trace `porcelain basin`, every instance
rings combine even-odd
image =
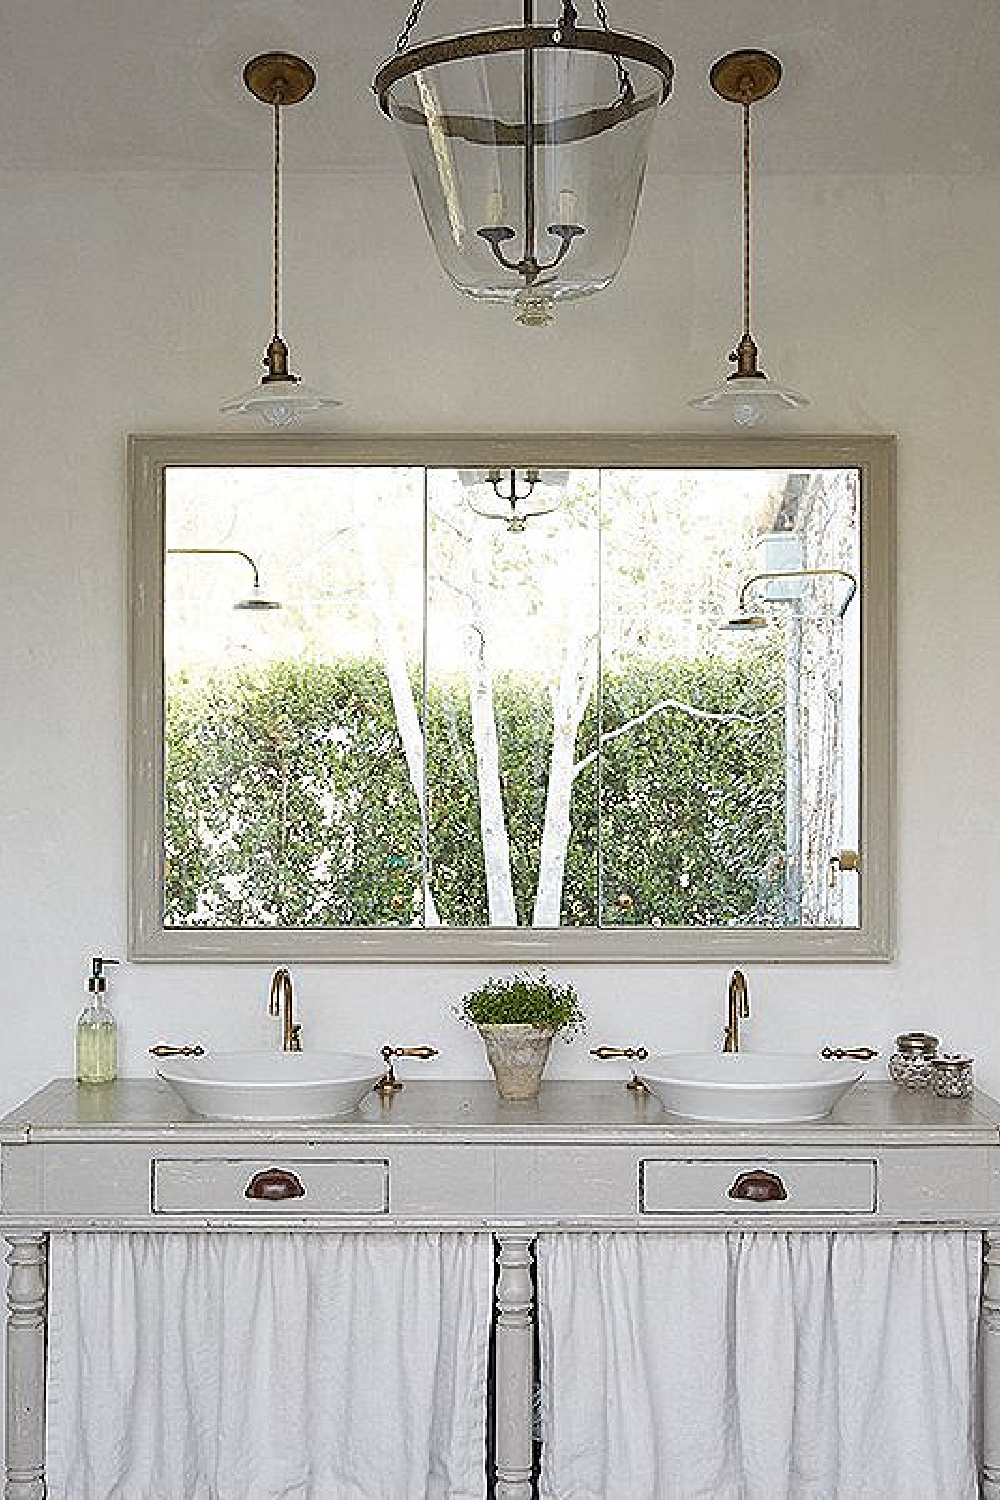
[[[353,1112],[381,1074],[378,1060],[371,1056],[318,1051],[296,1053],[250,1051],[207,1054],[199,1057],[165,1059],[157,1064],[156,1072],[178,1092],[190,1111],[217,1119],[248,1120],[304,1121],[343,1116]]]
[[[753,1053],[694,1053],[653,1055],[637,1072],[669,1112],[691,1119],[735,1123],[789,1123],[820,1119],[829,1113],[841,1097],[864,1076],[864,1068],[852,1061],[828,1061],[809,1055]]]

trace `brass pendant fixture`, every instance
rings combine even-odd
[[[518,322],[535,327],[550,322],[555,305],[606,288],[619,269],[628,246],[643,181],[652,122],[673,88],[673,62],[658,46],[611,29],[603,0],[593,0],[597,26],[581,27],[574,0],[563,0],[554,20],[538,21],[533,0],[521,0],[520,22],[416,44],[410,42],[425,2],[415,0],[392,57],[377,70],[373,86],[381,109],[399,129],[422,211],[442,266],[458,289],[476,299],[511,302]]]
[[[737,368],[719,387],[690,401],[691,406],[701,410],[727,412],[736,424],[743,427],[755,426],[770,413],[793,410],[809,405],[807,399],[772,382],[758,366],[758,348],[751,331],[751,106],[770,95],[778,88],[782,74],[781,63],[772,54],[748,48],[728,54],[717,60],[710,71],[709,80],[714,91],[722,98],[741,107],[743,120],[742,196],[743,218],[743,325],[741,338],[729,357]]]
[[[264,357],[265,372],[259,384],[220,407],[224,414],[246,414],[259,416],[273,426],[283,427],[303,415],[342,404],[306,386],[289,370],[289,351],[281,332],[281,266],[282,194],[281,111],[305,99],[313,90],[317,76],[310,64],[301,58],[282,52],[272,52],[252,58],[244,67],[243,78],[249,93],[273,110],[272,281],[272,337]]]

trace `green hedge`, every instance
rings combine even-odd
[[[166,731],[166,920],[169,925],[253,926],[408,925],[421,922],[422,837],[418,801],[410,785],[386,677],[379,661],[364,659],[325,664],[285,662],[198,678],[181,673],[169,685]],[[739,665],[720,660],[636,662],[603,678],[600,784],[595,760],[576,778],[562,898],[563,924],[598,923],[598,799],[601,806],[603,921],[607,924],[703,924],[768,922],[779,919],[784,835],[783,722],[771,709],[783,691],[773,663],[756,656]],[[428,845],[431,889],[441,920],[454,925],[482,925],[488,918],[468,689],[459,678],[432,685],[428,705]],[[501,677],[494,686],[501,774],[519,922],[530,923],[536,887],[552,728],[548,686],[525,675]],[[618,736],[614,731],[670,697],[714,713],[766,716],[761,722],[719,724],[667,708]],[[596,700],[581,723],[576,750],[579,760],[597,748]]]

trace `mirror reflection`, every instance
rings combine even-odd
[[[861,928],[870,869],[862,849],[862,626],[867,600],[863,464],[524,466],[256,462],[165,463],[159,471],[163,741],[152,828],[158,929],[163,933],[430,929],[747,932]]]

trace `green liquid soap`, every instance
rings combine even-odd
[[[76,1075],[79,1082],[89,1084],[105,1083],[115,1080],[117,1071],[117,1042],[115,1021],[106,1007],[91,1006],[85,1011],[78,1022],[76,1038]],[[104,1013],[98,1018],[99,1011]]]

